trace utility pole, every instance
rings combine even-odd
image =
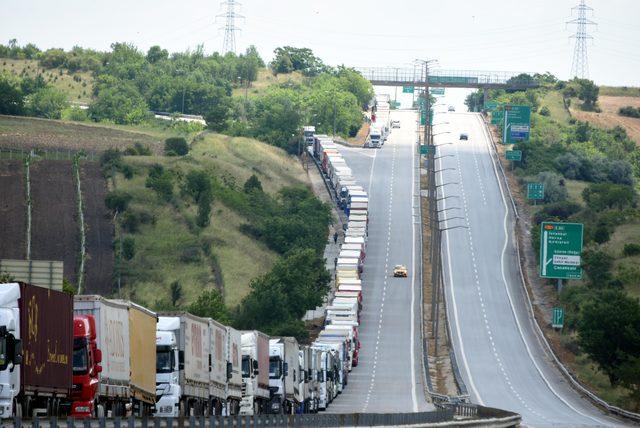
[[[227,10],[223,13],[216,16],[225,19],[225,25],[220,29],[224,29],[223,55],[230,52],[235,53],[236,51],[236,39],[235,35],[236,31],[240,31],[240,28],[235,26],[235,22],[236,18],[243,18],[243,16],[237,13],[235,8],[242,4],[234,0],[228,0],[221,3],[224,7],[225,5]]]
[[[567,24],[576,25],[576,32],[569,37],[575,39],[575,41],[571,72],[571,77],[585,78],[589,77],[587,46],[587,40],[594,38],[587,32],[587,25],[598,25],[587,18],[587,11],[593,11],[593,8],[587,6],[585,0],[580,0],[580,4],[572,8],[572,12],[577,9],[578,17],[567,22]]]

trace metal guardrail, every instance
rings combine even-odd
[[[552,358],[555,365],[576,391],[586,396],[595,404],[603,408],[609,412],[626,418],[640,423],[640,414],[628,411],[612,405],[602,399],[586,388],[564,364],[560,361],[545,335],[535,315],[531,298],[528,290],[526,286],[527,281],[524,274],[523,261],[520,250],[519,241],[516,236],[515,242],[519,273],[521,277],[521,281],[527,301],[527,311],[534,327],[536,334],[543,344],[547,352]],[[485,117],[483,115],[482,119],[484,132],[488,134],[493,150],[492,156],[495,160],[501,172],[502,179],[506,186],[507,190],[514,212],[516,220],[516,227],[518,227],[520,220],[516,204],[515,199],[509,186],[505,171],[498,157],[496,144],[490,131]]]
[[[12,426],[18,428],[171,428],[257,427],[362,427],[385,426],[426,426],[451,427],[471,424],[476,427],[510,426],[515,427],[519,426],[521,418],[517,413],[466,403],[438,404],[435,411],[411,413],[368,413],[281,415],[231,416],[215,416],[176,418],[108,418],[80,419],[36,418],[30,419],[17,417],[3,420],[2,426]]]

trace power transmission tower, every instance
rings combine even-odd
[[[225,54],[231,52],[235,53],[236,49],[236,39],[235,35],[236,31],[240,31],[240,28],[236,27],[235,22],[237,18],[245,18],[236,12],[236,7],[241,5],[240,3],[234,0],[228,0],[221,2],[222,6],[226,6],[226,11],[223,13],[216,16],[225,19],[225,25],[220,29],[224,29],[224,36],[223,49],[222,53]]]
[[[593,11],[593,8],[587,6],[585,0],[580,0],[580,4],[572,8],[572,13],[577,10],[578,14],[578,17],[567,22],[567,24],[576,24],[576,33],[569,37],[575,39],[575,43],[571,71],[571,77],[585,78],[589,77],[588,57],[587,48],[587,40],[594,38],[587,32],[587,27],[590,25],[595,25],[597,24],[587,18],[587,11]]]

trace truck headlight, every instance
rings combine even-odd
[[[76,412],[81,413],[88,413],[91,411],[89,406],[78,406],[75,408]]]

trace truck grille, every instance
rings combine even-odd
[[[241,392],[242,396],[245,396],[246,395],[246,391],[247,387],[246,386],[246,382],[243,381],[242,384],[241,388]]]

